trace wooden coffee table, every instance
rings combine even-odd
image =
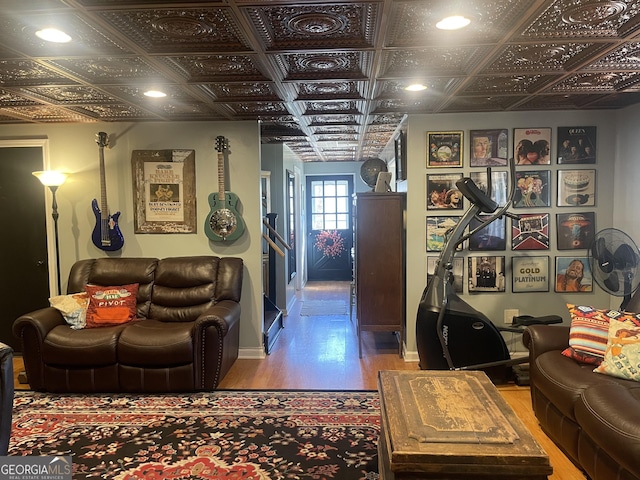
[[[471,371],[380,371],[379,376],[379,389],[381,404],[381,429],[378,447],[380,478],[385,480],[408,479],[486,479],[502,480],[545,479],[553,472],[548,457],[483,372]]]

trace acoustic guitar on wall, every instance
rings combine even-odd
[[[228,140],[223,136],[216,137],[216,149],[218,153],[218,192],[209,194],[208,200],[211,210],[205,222],[204,230],[208,238],[212,241],[233,241],[240,237],[244,232],[244,223],[240,215],[237,210],[238,198],[236,194],[225,191],[224,153],[228,151]]]
[[[96,218],[96,223],[92,235],[92,241],[97,248],[106,251],[116,251],[121,249],[124,243],[124,239],[118,225],[118,220],[120,212],[110,215],[107,203],[104,157],[104,148],[109,144],[106,132],[98,132],[96,142],[99,147],[100,173],[101,199],[100,207],[99,208],[97,199],[93,199],[92,204],[92,209]]]

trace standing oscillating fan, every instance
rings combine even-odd
[[[609,228],[597,232],[589,252],[589,262],[593,276],[599,286],[612,295],[625,297],[624,298],[619,310],[624,311],[632,295],[640,284],[640,279],[637,270],[640,265],[640,251],[631,238],[619,229]]]

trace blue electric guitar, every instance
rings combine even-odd
[[[99,147],[100,159],[101,204],[99,208],[97,199],[93,199],[92,204],[92,208],[96,219],[96,223],[92,235],[92,241],[97,248],[106,251],[116,251],[121,249],[124,243],[124,239],[118,225],[118,220],[120,212],[110,215],[107,203],[105,176],[104,153],[104,147],[108,145],[107,133],[103,132],[98,132],[96,141]]]
[[[240,237],[244,231],[244,223],[236,208],[239,199],[233,192],[225,192],[224,154],[228,149],[228,140],[223,136],[216,137],[216,149],[218,153],[218,185],[219,189],[218,193],[211,193],[208,198],[211,210],[205,222],[204,229],[208,238],[213,241],[233,241]]]

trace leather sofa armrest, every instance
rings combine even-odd
[[[221,331],[224,336],[237,320],[239,320],[240,316],[240,304],[231,300],[224,300],[217,303],[212,307],[208,309],[196,319],[196,329],[200,330],[212,326],[217,326]]]
[[[65,321],[61,313],[53,307],[46,307],[21,316],[13,323],[13,334],[18,338],[22,338],[24,328],[30,326],[34,328],[40,338],[44,339],[49,331],[53,329],[56,326],[65,324]]]
[[[522,339],[524,345],[530,350],[530,358],[534,359],[538,356],[548,351],[558,350],[562,351],[569,346],[569,338],[570,326],[542,325],[532,325],[525,328]]]

